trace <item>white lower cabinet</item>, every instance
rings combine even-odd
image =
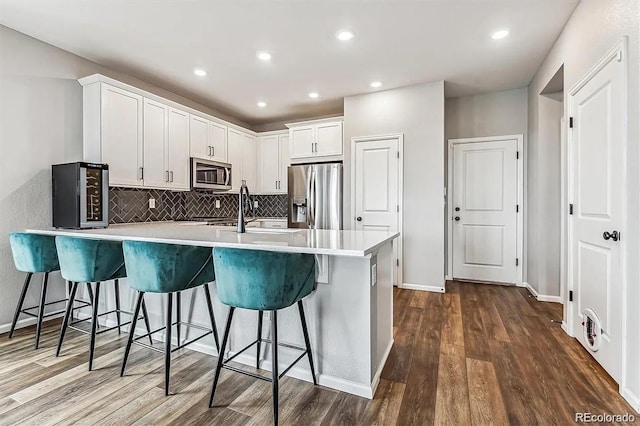
[[[269,194],[287,194],[287,169],[290,164],[289,143],[289,138],[288,134],[270,134],[272,135],[258,137],[258,165],[257,169],[258,175],[258,187],[260,193]]]

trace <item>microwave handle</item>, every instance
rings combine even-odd
[[[230,172],[229,168],[226,167],[224,168],[225,172],[225,185],[227,185],[228,187],[230,180]]]

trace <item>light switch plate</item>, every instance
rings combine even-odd
[[[373,264],[371,267],[371,285],[374,286],[376,285],[377,281],[377,264]]]
[[[220,200],[215,200],[215,208],[218,209],[221,207]]]
[[[150,198],[149,201],[149,208],[151,209],[155,209],[156,207],[156,200],[154,198]]]
[[[254,202],[254,208],[258,208],[259,206],[258,202],[256,199]]]

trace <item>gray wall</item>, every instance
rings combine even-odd
[[[350,165],[351,141],[352,137],[404,133],[404,215],[403,282],[410,284],[442,287],[444,283],[444,201],[443,197],[444,179],[444,82],[432,83],[378,92],[345,98],[344,104],[345,228],[352,227],[350,186],[351,169]]]
[[[529,152],[536,150],[538,154],[534,161],[529,158],[529,176],[545,174],[547,163],[557,161],[553,152],[540,149],[544,142],[539,136],[540,116],[540,93],[564,63],[564,88],[566,105],[568,101],[567,93],[576,83],[606,52],[623,37],[628,37],[628,135],[627,166],[628,184],[626,192],[628,224],[625,230],[627,254],[626,271],[627,281],[626,322],[629,326],[625,353],[627,362],[625,375],[621,390],[624,396],[635,395],[636,401],[640,398],[640,349],[640,309],[640,223],[637,219],[640,211],[640,176],[638,166],[640,159],[640,62],[640,3],[636,0],[582,0],[574,12],[563,31],[538,70],[529,86]],[[532,227],[530,222],[529,237],[543,231],[548,223],[539,223],[537,227]],[[543,259],[547,254],[540,249],[528,254],[530,258]],[[529,212],[533,213],[544,208],[530,199]],[[542,197],[547,196],[540,190]]]
[[[26,228],[51,225],[50,192],[50,164],[80,160],[82,156],[82,88],[76,79],[95,73],[101,73],[221,118],[230,118],[173,94],[153,87],[132,77],[115,73],[94,63],[0,25],[0,183],[0,280],[0,332],[4,331],[11,318],[21,287],[24,275],[15,270],[8,241],[8,233]],[[57,275],[51,283],[51,299],[62,294],[61,281]],[[36,304],[39,286],[34,284],[27,300],[28,304]]]

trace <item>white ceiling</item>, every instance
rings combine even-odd
[[[227,1],[185,0],[179,1],[127,0],[0,0],[0,24],[4,25],[116,70],[128,73],[253,124],[342,112],[342,97],[373,91],[368,84],[376,79],[383,82],[379,90],[445,79],[447,96],[451,97],[526,86],[563,28],[579,0],[465,0],[385,1]],[[345,27],[357,34],[351,42],[338,42],[335,33]],[[493,41],[489,34],[500,28],[510,28],[509,38]],[[259,49],[272,52],[273,59],[266,64],[255,57]],[[194,67],[204,68],[209,74],[202,79],[193,74]],[[321,94],[317,101],[307,97],[312,90]],[[260,100],[268,102],[267,108],[259,109],[255,103]]]

